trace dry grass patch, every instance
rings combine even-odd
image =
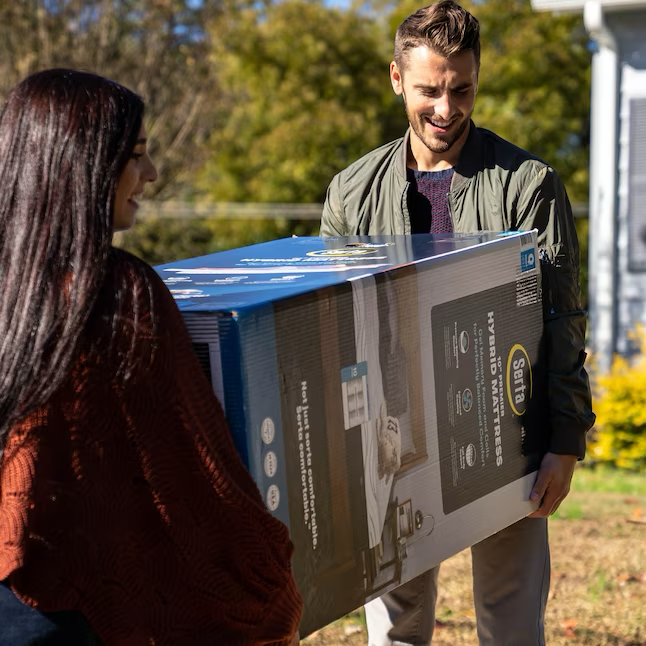
[[[550,522],[550,538],[552,557],[552,580],[546,618],[546,637],[548,646],[646,646],[646,522],[646,476],[580,469],[575,476],[573,489],[557,514]],[[468,549],[442,564],[434,646],[477,646],[471,586],[471,558]],[[358,611],[310,636],[301,643],[309,646],[366,646],[367,638],[362,613]]]

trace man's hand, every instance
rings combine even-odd
[[[528,516],[532,517],[547,517],[556,511],[569,492],[573,472],[578,458],[572,455],[562,455],[551,453],[546,453],[542,460],[536,481],[530,496],[531,501],[541,501],[539,508]]]

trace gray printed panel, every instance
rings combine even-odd
[[[491,290],[487,290],[433,307],[432,320],[438,436],[444,513],[448,514],[469,503],[536,469],[535,456],[524,456],[523,447],[527,415],[535,414],[529,407],[531,396],[540,386],[536,383],[540,370],[540,343],[542,335],[541,306],[539,301],[518,308],[518,287],[515,282]]]

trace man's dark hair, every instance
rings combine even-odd
[[[133,152],[141,127],[145,105],[139,96],[119,84],[94,74],[65,69],[51,69],[31,75],[11,90],[0,115],[0,361],[0,452],[7,428],[20,417],[44,404],[68,375],[80,337],[100,291],[111,252],[113,209],[117,183]]]
[[[409,50],[421,46],[427,47],[443,57],[448,58],[466,50],[472,50],[479,70],[480,58],[479,23],[475,17],[452,0],[440,0],[440,1],[420,9],[405,19],[397,29],[395,38],[394,59],[400,70],[404,70],[406,66],[406,58]]]

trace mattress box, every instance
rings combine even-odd
[[[331,238],[295,237],[166,264],[156,268],[173,294],[187,324],[199,360],[225,410],[237,448],[260,489],[268,509],[288,526],[295,545],[293,571],[306,602],[300,634],[302,638],[533,511],[528,499],[541,457],[540,433],[546,430],[541,343],[543,333],[540,272],[535,231],[528,232]]]

